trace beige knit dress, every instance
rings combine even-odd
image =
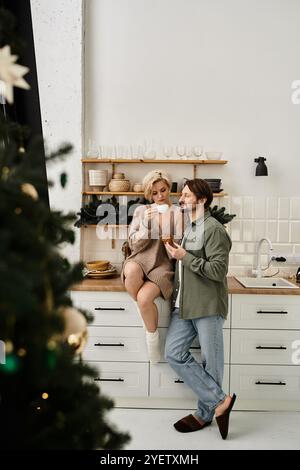
[[[132,222],[130,226],[128,239],[132,254],[124,261],[121,278],[124,283],[124,268],[128,261],[135,261],[142,269],[146,278],[158,286],[164,299],[170,298],[173,290],[173,280],[175,264],[175,260],[170,258],[162,241],[162,238],[166,238],[171,235],[178,244],[182,238],[183,230],[183,215],[179,207],[174,205],[170,206],[167,212],[163,214],[155,214],[153,219],[148,221],[148,226],[144,226],[144,213],[146,209],[155,206],[155,204],[150,205],[142,205],[137,208],[134,213]]]

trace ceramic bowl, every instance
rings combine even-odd
[[[223,154],[222,152],[208,151],[210,152],[205,152],[205,155],[208,160],[220,160]]]

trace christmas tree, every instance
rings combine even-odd
[[[80,355],[86,340],[86,314],[75,309],[69,295],[70,286],[82,279],[82,263],[72,265],[61,254],[61,244],[74,242],[74,231],[70,228],[75,219],[75,214],[65,215],[50,210],[46,201],[39,196],[44,184],[39,167],[43,141],[39,138],[29,137],[29,130],[8,119],[9,109],[13,102],[13,86],[28,88],[25,78],[27,69],[17,65],[17,43],[14,30],[14,17],[6,10],[0,9],[0,85],[3,94],[0,115],[0,336],[0,449],[121,449],[129,439],[129,435],[121,433],[106,421],[106,414],[113,406],[112,400],[101,395],[94,379],[99,373],[81,361]],[[48,162],[65,157],[71,148],[66,145],[47,157]],[[61,181],[66,183],[64,174]]]

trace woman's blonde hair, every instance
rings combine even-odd
[[[144,194],[145,198],[150,201],[152,200],[152,196],[153,186],[156,183],[160,181],[164,181],[167,185],[169,189],[171,188],[171,184],[172,184],[169,176],[166,172],[158,170],[153,170],[146,174],[146,175],[143,180]]]

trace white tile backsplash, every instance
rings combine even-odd
[[[266,223],[266,235],[271,241],[272,242],[276,242],[278,237],[278,222],[273,220],[267,220]]]
[[[253,268],[255,260],[254,255],[247,255],[243,254],[239,255],[235,254],[234,257],[234,264],[238,266],[252,266]]]
[[[243,229],[242,238],[244,241],[254,241],[254,221],[252,220],[243,220],[242,225],[243,225]]]
[[[246,244],[244,243],[237,242],[233,242],[232,245],[231,253],[241,253],[245,252],[245,248]]]
[[[296,219],[300,220],[300,198],[298,197],[292,197],[290,203],[290,219]]]
[[[253,242],[254,243],[252,243],[249,242],[244,244],[245,248],[244,252],[248,254],[248,253],[252,253],[252,254],[256,252],[256,246],[257,244]],[[243,251],[240,252],[243,253]]]
[[[250,197],[243,197],[243,218],[250,219],[254,218],[254,197],[252,196],[248,196]]]
[[[280,197],[279,200],[279,219],[289,219],[290,215],[290,198],[286,197]]]
[[[255,220],[254,227],[254,239],[257,240],[258,240],[266,236],[266,221],[264,220]]]
[[[244,215],[242,214],[243,204],[243,197],[237,197],[235,196],[231,198],[231,213],[236,215],[236,218],[240,219]]]
[[[275,243],[274,242],[273,247],[274,252],[278,253],[282,253],[291,254],[293,253],[293,245],[291,244],[285,244]]]
[[[254,218],[256,219],[260,219],[265,220],[266,218],[266,198],[264,197],[255,197],[254,200]]]
[[[228,212],[232,213],[231,208],[231,198],[229,196],[225,196],[221,198],[220,197],[220,201],[217,204],[221,206],[221,207],[225,207],[227,212]]]
[[[237,219],[234,219],[230,222],[231,226],[231,238],[233,242],[242,240],[242,223],[241,221]]]
[[[230,255],[229,275],[251,275],[256,262],[257,245],[260,238],[268,236],[273,244],[275,254],[300,254],[300,198],[276,197],[233,197],[227,196],[219,199],[215,198],[214,203],[226,207],[226,211],[237,216],[226,227],[231,237],[233,245]],[[127,236],[127,229],[109,229],[109,232],[105,232],[106,240],[98,238],[96,229],[90,228],[80,230],[84,234],[82,255],[84,260],[101,259],[109,259],[117,268],[120,273],[123,260],[122,246]],[[277,265],[271,266],[265,274],[272,275],[279,269],[279,275],[286,275],[295,273],[295,266]],[[264,243],[261,249],[261,262],[265,267],[268,262],[268,244]],[[115,239],[115,248],[112,250],[112,235]]]
[[[287,221],[279,221],[278,224],[278,236],[277,241],[282,243],[289,242],[289,222]]]
[[[300,221],[291,221],[290,223],[290,227],[291,231],[290,233],[291,239],[291,243],[300,243]]]
[[[277,219],[278,217],[278,198],[274,197],[269,197],[268,199],[267,197],[266,207],[267,213],[266,215],[267,219]]]

